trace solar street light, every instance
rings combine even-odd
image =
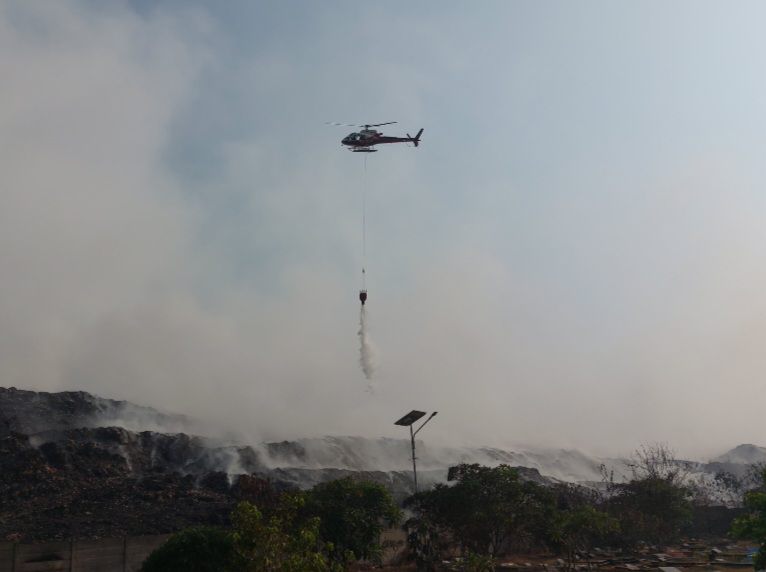
[[[426,413],[418,410],[413,410],[394,423],[395,425],[404,426],[408,426],[410,430],[411,440],[412,459],[413,467],[414,485],[415,493],[418,493],[418,487],[416,465],[415,442],[415,435],[439,412],[433,412],[417,429],[413,431],[413,424],[424,416],[426,415]]]

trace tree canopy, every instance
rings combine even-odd
[[[521,480],[518,471],[506,465],[487,467],[474,464],[462,464],[454,471],[457,481],[453,486],[437,484],[433,490],[414,495],[408,504],[417,510],[424,519],[448,534],[466,550],[474,553],[495,555],[508,543],[521,544],[540,533],[545,527],[546,519],[551,515],[555,505],[552,493],[535,482]]]
[[[401,513],[388,490],[380,484],[347,478],[321,483],[307,493],[303,513],[318,520],[321,537],[333,545],[333,553],[337,560],[346,561],[350,558],[380,562],[382,551],[379,538],[384,526],[392,527],[401,520]]]
[[[766,568],[766,468],[761,467],[758,487],[745,494],[744,503],[748,513],[735,521],[732,531],[735,536],[753,540],[759,543],[759,549],[754,558],[754,569],[759,570]]]
[[[151,554],[142,567],[142,572],[335,572],[345,569],[347,562],[359,559],[379,562],[381,557],[380,534],[384,526],[392,526],[399,522],[402,514],[383,485],[348,478],[321,484],[306,492],[273,493],[264,483],[253,481],[255,491],[252,497],[264,500],[262,507],[248,501],[241,501],[231,514],[232,528],[228,530],[207,527],[187,529],[176,534]]]
[[[677,460],[672,450],[664,443],[641,447],[634,455],[633,460],[629,465],[632,471],[632,479],[623,483],[610,483],[608,497],[605,504],[607,509],[620,523],[619,536],[612,536],[613,543],[628,546],[643,541],[656,544],[671,542],[679,538],[683,527],[691,520],[693,492],[687,484],[688,467],[685,462]]]

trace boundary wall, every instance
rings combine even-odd
[[[138,536],[92,540],[73,540],[69,541],[27,544],[8,542],[0,542],[0,572],[138,572],[143,562],[149,554],[162,544],[170,535]]]
[[[135,536],[94,540],[78,540],[29,544],[9,542],[0,542],[0,572],[138,572],[144,560],[172,535]],[[390,563],[402,557],[406,543],[406,536],[403,531],[396,529],[384,530],[381,536],[384,563]]]

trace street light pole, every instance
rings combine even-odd
[[[413,431],[413,423],[424,416],[425,412],[413,410],[395,423],[397,425],[404,426],[408,426],[410,430],[413,471],[415,493],[418,492],[416,461],[415,435],[439,412],[434,412],[417,428],[419,429]]]
[[[411,437],[411,443],[412,459],[414,482],[414,488],[416,494],[418,491],[418,487],[416,465],[415,440],[415,435],[413,432],[413,426],[411,425],[409,426]]]

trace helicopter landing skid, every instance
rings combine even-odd
[[[361,148],[357,148],[351,149],[352,151],[357,153],[361,152],[370,153],[377,152],[377,150],[369,147],[359,147]]]

